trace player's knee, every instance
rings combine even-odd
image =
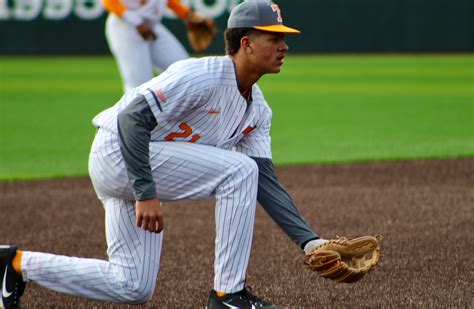
[[[248,156],[242,155],[239,160],[239,165],[237,169],[237,173],[242,173],[245,179],[249,179],[256,182],[258,179],[258,166],[256,162]]]
[[[122,292],[122,296],[125,301],[123,302],[130,304],[144,304],[148,302],[152,297],[154,293],[155,284],[151,284],[146,282],[133,282],[125,288]]]
[[[144,304],[148,302],[152,297],[154,292],[154,288],[153,290],[132,289],[128,289],[125,293],[127,294],[123,295],[122,295],[126,300],[125,302],[129,304]]]
[[[245,190],[256,194],[258,186],[258,166],[254,160],[247,156],[242,154],[235,154],[230,158],[233,160],[227,160],[227,165],[223,167],[225,172],[223,175],[224,177],[222,182],[217,189],[215,194],[227,196],[234,194],[238,190]]]

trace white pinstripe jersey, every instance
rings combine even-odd
[[[145,1],[141,0],[123,0],[119,1],[127,8],[127,13],[135,15],[139,17],[152,22],[160,22],[166,10],[168,1],[166,0],[149,0]]]
[[[117,104],[96,116],[93,121],[94,125],[117,133],[117,114],[138,95],[144,95],[159,125],[151,133],[151,142],[168,141],[191,142],[213,146],[225,149],[235,149],[247,155],[255,157],[271,158],[271,147],[270,130],[272,113],[258,85],[254,84],[251,90],[252,101],[249,105],[238,90],[235,68],[232,59],[227,56],[217,57],[193,58],[177,62],[169,67],[166,71],[144,84],[125,94]]]

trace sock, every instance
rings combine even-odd
[[[216,291],[216,295],[219,297],[221,297],[227,294],[225,293]]]
[[[316,239],[310,241],[305,245],[303,251],[304,249],[305,254],[309,254],[312,250],[327,242],[328,242],[328,240],[322,239]]]
[[[17,250],[16,254],[13,259],[12,261],[12,265],[15,271],[16,272],[20,275],[22,275],[21,267],[21,263],[22,251],[18,250]]]

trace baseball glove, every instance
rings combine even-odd
[[[324,278],[333,280],[337,282],[353,283],[360,280],[372,269],[377,265],[380,257],[380,249],[379,245],[380,235],[374,236],[366,236],[350,239],[343,237],[338,237],[337,239],[331,240],[321,245],[306,255],[304,263],[308,268],[318,273]]]
[[[200,14],[196,12],[192,12],[189,16],[186,24],[187,26],[187,34],[188,40],[193,50],[197,52],[201,52],[207,49],[210,45],[216,33],[216,27],[213,19]]]

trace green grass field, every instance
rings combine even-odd
[[[467,55],[339,56],[288,56],[281,74],[264,76],[259,83],[273,111],[272,138],[275,164],[290,164],[457,157],[469,157],[474,155],[474,54]],[[91,120],[95,114],[115,103],[121,94],[121,82],[112,57],[73,57],[59,58],[37,57],[0,57],[0,180],[44,178],[87,175],[87,158],[94,131]]]

